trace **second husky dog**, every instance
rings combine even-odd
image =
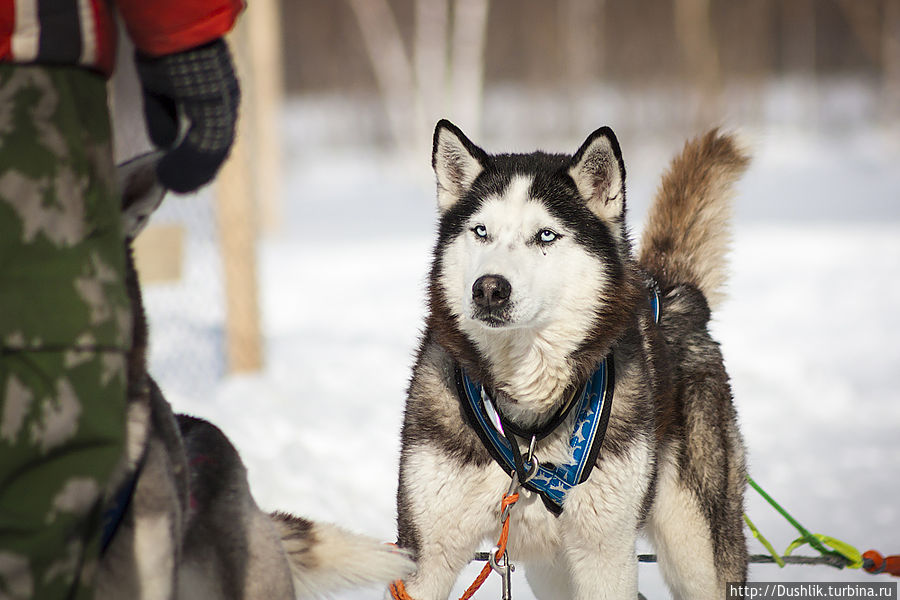
[[[721,298],[731,187],[749,162],[733,138],[714,131],[688,143],[665,176],[647,222],[639,258],[634,257],[625,220],[625,171],[619,143],[609,127],[594,131],[573,155],[485,153],[450,122],[440,121],[435,129],[432,162],[436,177],[440,221],[429,285],[429,314],[409,389],[403,427],[398,496],[399,545],[413,552],[418,570],[404,582],[407,594],[416,600],[446,599],[457,576],[486,537],[496,541],[501,528],[499,501],[515,478],[524,486],[510,512],[509,559],[525,564],[530,586],[540,598],[621,599],[638,597],[635,541],[643,529],[656,547],[664,576],[675,598],[723,598],[727,583],[746,580],[747,554],[743,529],[744,452],[720,349],[707,330],[711,307]]]
[[[205,420],[175,414],[147,370],[146,357],[148,333],[140,288],[130,246],[166,193],[155,177],[159,153],[145,156],[118,167],[123,199],[122,225],[126,240],[126,282],[132,309],[133,344],[127,358],[128,397],[126,454],[111,486],[103,531],[103,552],[98,565],[85,565],[84,572],[95,571],[95,597],[99,600],[287,600],[320,596],[345,588],[385,582],[409,572],[412,565],[405,554],[366,536],[280,512],[268,514],[259,508],[251,495],[245,468],[238,453],[223,432]]]

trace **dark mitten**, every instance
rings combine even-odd
[[[143,87],[145,116],[150,139],[154,145],[168,150],[157,166],[159,181],[167,188],[180,193],[193,191],[212,180],[227,156],[233,142],[240,98],[240,92],[228,47],[224,40],[219,39],[199,47],[160,57],[151,57],[138,53],[136,57],[137,71]],[[188,127],[180,138],[182,121]]]

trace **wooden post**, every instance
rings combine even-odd
[[[249,44],[249,63],[252,73],[252,105],[245,115],[251,120],[254,134],[254,154],[251,166],[254,172],[253,185],[263,231],[272,232],[277,230],[282,220],[282,176],[282,157],[280,111],[283,104],[283,71],[281,25],[281,6],[279,0],[251,0],[244,16]]]
[[[229,372],[245,372],[259,370],[262,365],[262,357],[256,261],[256,239],[257,229],[252,186],[253,175],[250,165],[250,152],[248,147],[253,141],[251,126],[252,120],[246,117],[253,114],[254,94],[253,76],[246,63],[248,40],[246,27],[242,22],[230,36],[230,42],[242,88],[242,104],[236,138],[228,160],[217,178],[216,189],[217,210],[226,297],[226,355]]]

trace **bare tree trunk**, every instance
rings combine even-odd
[[[881,62],[882,56],[880,40],[882,31],[880,8],[875,2],[861,2],[857,0],[840,0],[838,5],[844,14],[853,34],[866,56],[876,64]]]
[[[816,7],[813,0],[782,0],[780,5],[782,10],[782,26],[781,35],[783,42],[783,63],[785,74],[794,78],[802,78],[802,84],[793,90],[794,102],[802,110],[793,121],[798,125],[815,126],[819,119],[818,96],[816,39],[817,35],[816,18]]]
[[[422,107],[422,118],[417,120],[417,139],[430,142],[428,135],[435,122],[443,116],[448,107],[446,98],[448,87],[447,73],[448,53],[448,34],[449,0],[416,0],[415,9],[415,56],[416,82]]]
[[[606,0],[565,0],[561,3],[560,36],[565,46],[566,78],[571,86],[585,86],[598,78],[604,65],[604,50],[602,42],[604,30],[604,15]]]
[[[564,43],[565,78],[570,106],[568,127],[571,134],[583,128],[584,124],[580,123],[577,116],[580,112],[578,102],[585,98],[585,91],[599,81],[604,64],[604,16],[606,0],[564,0],[560,5],[559,36]]]
[[[775,64],[773,46],[773,40],[777,39],[778,29],[773,22],[773,2],[778,2],[782,0],[755,0],[741,4],[738,15],[745,31],[746,41],[742,49],[748,60],[749,68],[744,78],[747,88],[744,99],[746,103],[743,108],[750,119],[757,122],[764,120],[765,108],[764,95],[768,84],[773,77]]]
[[[457,0],[455,4],[451,52],[451,86],[453,102],[452,118],[475,138],[480,137],[483,99],[484,55],[489,4],[489,0]]]
[[[812,0],[783,0],[781,4],[782,8],[783,22],[782,37],[784,41],[784,62],[787,72],[795,74],[814,75],[816,70],[816,38],[815,7]]]
[[[378,86],[384,101],[391,132],[397,146],[403,149],[410,148],[414,143],[415,127],[409,127],[416,121],[409,116],[416,114],[416,97],[413,70],[404,47],[399,28],[387,0],[347,0],[355,15],[372,64]]]
[[[393,137],[401,149],[419,148],[421,138],[427,140],[431,122],[446,111],[475,137],[479,135],[483,96],[484,52],[489,0],[458,0],[454,3],[452,39],[449,54],[450,107],[446,103],[448,72],[447,30],[449,7],[448,0],[416,0],[416,15],[414,39],[415,54],[414,63],[408,58],[397,23],[387,0],[348,0],[359,25],[387,111]]]
[[[709,0],[675,0],[675,24],[677,37],[686,69],[693,86],[693,92],[699,95],[693,125],[707,126],[712,121],[717,120],[720,110],[721,78],[717,48],[713,39]]]
[[[900,128],[900,4],[895,0],[884,0],[884,6],[882,43],[883,97],[885,112],[884,117],[893,128]]]

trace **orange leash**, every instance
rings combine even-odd
[[[501,532],[495,554],[495,559],[502,557],[506,550],[509,528],[509,514],[507,509],[520,499],[518,493],[514,493],[505,495],[501,502],[501,515],[506,513],[506,517],[502,525]],[[467,588],[459,600],[469,600],[485,581],[492,571],[492,566],[488,561],[472,584]],[[391,584],[389,588],[391,595],[394,600],[413,600],[406,591],[402,580],[396,580]]]

